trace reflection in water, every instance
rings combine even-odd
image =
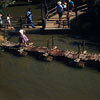
[[[5,52],[1,51],[0,58],[0,100],[68,100],[85,100],[99,100],[100,96],[100,73],[96,71],[98,70],[93,70],[86,68],[82,70],[78,69],[75,69],[71,67],[66,65],[65,63],[58,61],[53,61],[49,63],[41,61],[38,60],[31,56],[23,57],[16,57],[15,55]],[[72,43],[78,41],[82,41],[80,40],[76,40],[71,38],[66,35],[62,37],[61,35],[54,35],[55,40],[54,44],[58,46],[58,48],[63,49],[61,50],[69,49],[77,51],[77,46],[72,44]],[[47,42],[48,39],[52,37],[51,35],[34,35],[28,34],[30,41],[34,42],[34,44],[40,46],[40,45],[45,46],[46,46]],[[99,52],[95,50],[95,47],[88,48],[91,48],[87,50],[90,52]],[[17,42],[18,38],[19,37],[13,36],[11,39],[11,41],[13,41]]]

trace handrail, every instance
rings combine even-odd
[[[50,17],[52,15],[57,12],[57,7],[55,7],[51,9],[47,12],[46,18]]]
[[[49,13],[54,10],[58,8],[56,7],[55,7],[51,9],[47,12]]]
[[[57,12],[58,11],[55,11],[53,12],[47,15],[50,16]]]

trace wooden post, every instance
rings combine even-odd
[[[78,45],[78,54],[82,53],[81,52],[81,45]]]
[[[23,28],[22,16],[20,16],[20,28]]]
[[[77,19],[77,1],[75,1],[75,13]]]
[[[45,29],[46,27],[46,20],[47,19],[43,18],[42,23],[42,29]]]
[[[63,23],[63,29],[65,25],[65,24],[64,20]]]
[[[47,19],[48,15],[48,9],[47,5],[46,0],[44,0],[44,4],[45,12],[45,16]]]
[[[85,50],[85,40],[83,40],[83,53]]]
[[[70,28],[70,22],[69,11],[69,0],[67,0],[67,18],[68,28]]]
[[[53,50],[54,42],[54,37],[52,35],[52,48]]]
[[[61,25],[61,21],[59,21],[58,26],[59,29]]]
[[[47,48],[49,48],[49,38],[47,41]]]
[[[41,19],[42,21],[44,16],[43,7],[43,0],[41,0]]]
[[[4,39],[6,39],[6,28],[5,30],[6,26],[4,23]]]

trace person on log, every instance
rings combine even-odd
[[[26,34],[26,31],[23,29],[21,29],[19,30],[21,42],[19,42],[24,44],[24,46],[27,46],[27,42],[29,41],[28,37],[24,34]]]
[[[27,24],[28,28],[31,24],[32,28],[35,28],[35,26],[32,21],[32,12],[30,7],[26,13],[27,22],[28,26]]]
[[[59,21],[61,21],[63,13],[63,6],[61,4],[63,3],[60,1],[58,2],[57,3],[57,12],[59,16]]]
[[[74,9],[75,6],[73,1],[71,0],[69,0],[69,4],[70,14],[73,15],[72,13]]]

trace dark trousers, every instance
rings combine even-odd
[[[58,12],[59,17],[59,21],[61,21],[62,17],[63,13],[62,15],[62,12]]]
[[[32,28],[36,27],[35,26],[32,22],[32,20],[28,19],[27,22],[27,24],[29,24],[27,27],[30,25],[32,25]]]

